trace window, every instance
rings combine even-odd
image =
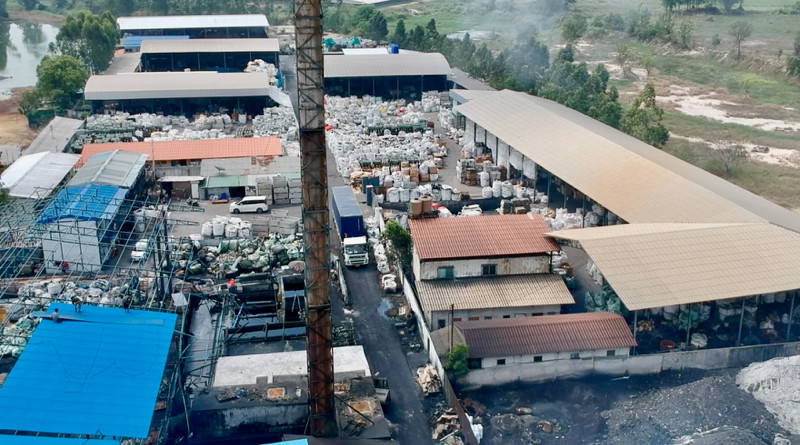
[[[533,313],[532,316],[542,316],[545,314],[543,313]]]
[[[453,320],[453,322],[461,322],[462,320],[462,318],[458,317],[454,317]]]
[[[509,315],[503,315],[502,318],[505,319],[511,318],[511,316]]]
[[[469,317],[468,320],[471,321],[475,321],[479,320],[480,317],[476,316],[472,316],[474,317]]]
[[[497,266],[494,264],[486,264],[482,265],[482,275],[486,276],[489,275],[497,275]]]
[[[607,350],[607,357],[611,357],[615,356],[616,352],[615,350]]]
[[[492,316],[484,316],[484,320],[491,320],[492,318]]]
[[[497,359],[497,365],[500,366],[505,365],[506,363],[506,359]]]
[[[452,267],[439,267],[437,271],[438,279],[453,279],[454,277],[454,268]]]
[[[467,363],[468,365],[468,369],[481,369],[482,367],[482,360],[479,358],[469,358]]]
[[[438,328],[444,328],[446,325],[446,320],[442,319],[439,319],[438,322]]]
[[[578,352],[574,352],[570,354],[570,359],[579,359],[580,357],[580,353]]]
[[[534,356],[534,363],[538,363],[543,361],[543,356]]]

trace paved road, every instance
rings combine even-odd
[[[431,434],[422,402],[422,393],[415,381],[403,347],[392,323],[378,313],[378,308],[382,300],[382,292],[379,287],[377,269],[372,263],[369,267],[353,268],[344,268],[343,273],[349,289],[351,308],[358,313],[353,318],[357,342],[363,347],[372,372],[387,378],[390,386],[390,403],[385,413],[388,420],[397,426],[397,439],[400,444],[424,445],[432,443]],[[332,154],[328,152],[328,175],[329,187],[345,185],[336,171]],[[335,223],[331,220],[331,249],[335,252],[339,250],[339,240],[336,232]],[[341,303],[334,300],[332,305],[334,322],[336,320]]]

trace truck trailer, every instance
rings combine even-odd
[[[332,187],[331,192],[332,207],[336,222],[337,229],[341,242],[345,266],[357,266],[369,264],[368,246],[363,216],[353,191],[350,186]]]

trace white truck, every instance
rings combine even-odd
[[[367,239],[364,235],[359,237],[355,237],[345,238],[342,242],[344,261],[345,266],[357,266],[369,264],[369,256]]]
[[[131,253],[131,260],[134,262],[141,262],[146,261],[149,251],[149,240],[140,240],[135,244],[134,249]]]
[[[345,266],[360,266],[369,264],[369,252],[363,216],[352,189],[348,186],[331,188],[331,200],[337,227],[341,242],[343,254],[343,259]]]

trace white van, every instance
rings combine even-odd
[[[266,201],[266,196],[250,196],[229,204],[229,211],[235,214],[251,212],[260,213],[268,211],[269,207]]]

